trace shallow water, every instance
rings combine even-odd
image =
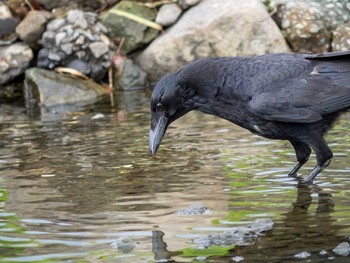
[[[105,104],[64,113],[60,109],[44,111],[38,116],[28,116],[23,110],[0,105],[0,262],[152,262],[166,259],[178,262],[191,262],[202,260],[206,262],[233,262],[243,258],[244,262],[350,262],[350,256],[345,257],[333,253],[332,249],[342,242],[349,241],[350,231],[350,131],[350,115],[344,116],[327,138],[335,154],[335,158],[327,170],[317,177],[314,185],[307,187],[298,187],[298,181],[286,175],[295,163],[293,148],[286,142],[268,140],[251,134],[223,120],[196,112],[191,113],[172,124],[155,158],[151,157],[148,150],[148,136],[149,124],[148,97],[143,91],[123,94],[124,99],[114,111]],[[271,218],[275,223],[271,231],[265,232],[252,245],[237,247],[230,250],[215,248],[210,251],[198,251],[192,242],[194,238],[212,233],[219,233],[231,227],[248,225],[257,218]],[[191,216],[178,216],[175,212],[199,202],[211,210],[211,214]],[[125,253],[116,247],[115,242],[121,237],[128,237],[138,243],[132,251]],[[315,163],[313,155],[310,162],[301,169],[301,176],[306,175]],[[294,256],[306,251],[311,255],[305,259],[299,259]],[[101,112],[104,117],[96,118]],[[319,254],[323,250],[327,252],[323,255]]]

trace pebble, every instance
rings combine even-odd
[[[244,260],[244,257],[240,256],[234,256],[236,257],[232,257],[232,260],[235,262],[239,262]]]
[[[111,243],[111,245],[113,248],[117,248],[120,251],[124,253],[128,253],[132,251],[137,245],[137,243],[132,239],[128,237],[121,237]]]
[[[311,254],[309,252],[305,251],[294,255],[295,258],[304,259],[305,259],[311,256]]]
[[[350,253],[350,246],[348,242],[343,242],[341,243],[336,247],[332,250],[335,254],[339,255],[344,256],[344,257],[349,255]]]
[[[105,54],[109,51],[108,47],[105,43],[101,42],[94,42],[89,45],[90,50],[95,58],[98,58]]]
[[[99,119],[101,119],[105,117],[104,114],[100,113],[98,113],[91,117],[92,120]]]
[[[178,4],[174,3],[170,4],[166,4],[161,6],[161,8],[160,8],[156,18],[156,23],[157,23],[163,26],[169,26],[175,23],[176,21],[180,16],[182,12],[182,10]]]
[[[176,215],[185,216],[201,215],[206,214],[211,214],[212,212],[206,207],[201,204],[194,204],[182,210],[175,212]]]

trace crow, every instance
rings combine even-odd
[[[299,170],[308,160],[312,149],[316,155],[317,165],[301,183],[312,183],[315,177],[330,164],[333,154],[323,137],[340,115],[350,108],[350,51],[340,51],[317,54],[286,54],[282,53],[270,54],[248,57],[212,57],[200,59],[186,65],[177,71],[162,78],[154,88],[151,98],[151,125],[149,137],[149,147],[153,156],[155,155],[169,124],[192,110],[196,110],[223,118],[250,131],[255,134],[271,139],[288,140],[294,148],[296,155],[297,163],[289,173],[290,176],[296,175]]]

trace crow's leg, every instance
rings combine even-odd
[[[333,156],[333,154],[331,150],[323,138],[319,136],[319,137],[312,138],[314,139],[308,143],[312,148],[316,155],[317,163],[316,167],[310,172],[310,174],[301,182],[306,184],[311,183],[318,174],[329,165]]]
[[[311,153],[311,149],[309,145],[300,141],[290,140],[290,142],[293,146],[295,151],[297,160],[298,162],[294,167],[289,173],[288,175],[290,176],[295,175],[298,171],[309,159],[309,157]]]

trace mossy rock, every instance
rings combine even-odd
[[[105,25],[109,32],[109,37],[112,39],[116,37],[120,38],[124,37],[124,41],[122,49],[125,53],[129,53],[132,51],[142,47],[157,37],[159,31],[146,25],[142,21],[154,21],[156,17],[156,11],[141,4],[135,2],[127,1],[122,1],[109,10],[102,18],[102,23]],[[139,19],[140,21],[135,21]]]

